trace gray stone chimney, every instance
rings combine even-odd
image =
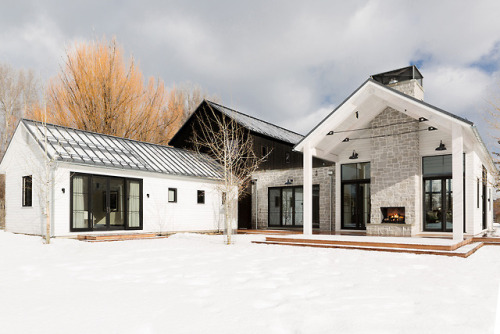
[[[374,75],[371,76],[372,79],[396,90],[420,100],[424,100],[423,76],[415,65],[395,70]]]

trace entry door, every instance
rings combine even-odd
[[[344,183],[342,186],[342,229],[349,229],[364,230],[370,218],[370,183]]]
[[[452,178],[437,178],[435,179],[428,179],[424,180],[424,231],[440,231],[451,232],[453,228],[453,213]]]
[[[92,183],[91,197],[92,205],[92,229],[97,230],[124,229],[125,225],[124,197],[125,185],[124,179],[95,176],[92,176]]]

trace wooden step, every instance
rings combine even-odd
[[[161,236],[155,233],[145,233],[143,234],[117,234],[95,235],[79,235],[77,239],[84,241],[111,241],[132,240],[147,239],[160,238],[164,238],[168,236]]]
[[[358,246],[365,247],[382,247],[387,248],[410,249],[432,250],[447,251],[453,251],[463,246],[471,243],[472,239],[464,240],[451,245],[416,244],[410,243],[379,242],[371,241],[364,241],[360,240],[358,241],[340,240],[318,239],[296,238],[272,237],[266,237],[266,241],[271,242],[280,242],[310,244],[338,245],[343,246],[350,246],[354,247]]]
[[[464,245],[458,249],[452,251],[446,250],[424,249],[396,248],[392,247],[372,246],[332,244],[324,243],[314,243],[306,242],[308,243],[279,241],[269,241],[254,241],[252,242],[257,244],[278,245],[282,245],[304,247],[329,248],[342,249],[352,249],[369,251],[392,252],[401,253],[422,254],[443,256],[467,258],[485,244],[481,242],[471,243]]]

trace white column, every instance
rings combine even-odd
[[[452,129],[452,180],[453,202],[453,240],[458,241],[463,240],[463,224],[464,220],[463,211],[463,197],[464,199],[463,189],[463,138],[461,125],[453,124]]]
[[[309,144],[306,144],[304,148],[303,161],[303,194],[304,198],[303,203],[304,216],[303,223],[303,235],[312,235],[312,219],[313,221],[312,210],[312,153]]]
[[[336,172],[335,176],[336,180],[335,185],[335,228],[336,232],[341,230],[341,205],[343,204],[343,200],[341,197],[341,164],[337,160],[336,165]]]

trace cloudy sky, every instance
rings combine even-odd
[[[298,132],[305,134],[371,75],[414,64],[418,66],[424,77],[425,101],[477,123],[484,140],[492,147],[491,131],[485,125],[487,103],[495,93],[500,97],[500,1],[410,1],[394,0],[366,1],[277,1],[265,0],[240,1],[228,0],[204,1],[110,1],[98,0],[74,1],[20,1],[1,0],[0,23],[0,61],[21,68],[31,68],[44,80],[56,75],[64,59],[65,51],[76,42],[115,36],[127,54],[133,56],[146,76],[161,77],[169,87],[186,82],[197,83],[209,94],[219,96],[223,104]]]

